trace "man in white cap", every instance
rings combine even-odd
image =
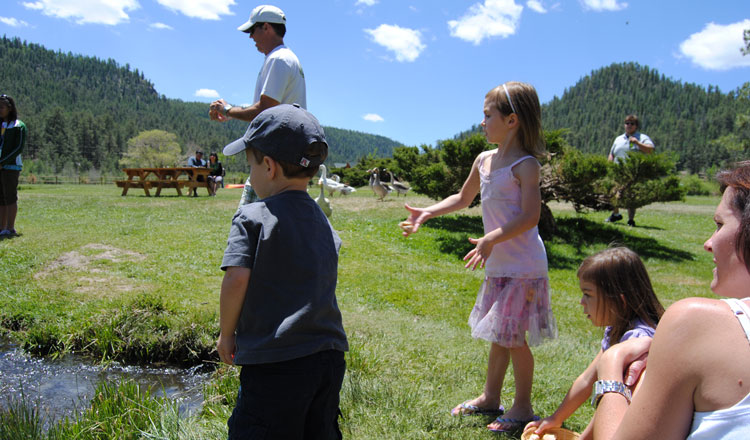
[[[230,118],[251,122],[263,110],[281,104],[299,104],[302,108],[306,108],[306,89],[303,69],[296,55],[284,45],[283,38],[286,32],[286,18],[284,12],[276,6],[262,5],[254,8],[247,22],[238,27],[240,31],[249,34],[259,52],[265,54],[265,61],[256,82],[253,104],[249,106],[233,106],[221,98],[211,103],[209,115],[212,120],[225,121]],[[246,181],[240,205],[257,200],[257,196],[251,187],[249,176]]]

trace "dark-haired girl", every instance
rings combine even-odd
[[[17,110],[14,100],[9,96],[2,94],[0,98],[0,120],[2,124],[0,130],[0,238],[17,235],[15,228],[15,222],[17,211],[17,191],[19,176],[22,169],[21,154],[24,148],[27,136],[27,129],[24,123],[17,119]]]

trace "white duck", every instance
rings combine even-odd
[[[329,193],[332,197],[335,191],[341,192],[342,188],[347,185],[339,183],[339,181],[333,178],[327,178],[327,170],[325,165],[321,164],[319,168],[321,173],[321,176],[318,183],[322,182],[325,188]],[[337,178],[338,176],[333,175]]]
[[[374,167],[373,169],[368,169],[367,172],[369,175],[369,181],[368,185],[371,189],[373,187],[374,183],[374,176],[373,174],[375,171]]]
[[[389,175],[391,180],[390,184],[392,188],[396,191],[397,195],[402,194],[406,196],[407,192],[411,189],[409,185],[403,182],[400,182],[395,179],[393,173],[389,170],[386,169],[386,171]]]
[[[386,196],[392,191],[387,185],[381,183],[379,176],[379,171],[376,167],[372,175],[372,186],[373,191],[380,201],[383,201]]]
[[[325,196],[324,186],[322,180],[317,183],[320,188],[320,192],[319,196],[315,199],[316,203],[320,206],[325,215],[330,218],[332,214],[332,209],[330,205],[330,201]]]
[[[335,191],[339,192],[343,195],[347,195],[357,191],[356,189],[346,184],[340,182],[340,176],[334,173],[329,180],[333,180],[338,184],[337,186],[328,188],[330,196],[332,197]]]

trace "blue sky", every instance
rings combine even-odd
[[[285,43],[298,54],[306,74],[308,108],[326,125],[383,135],[408,145],[433,144],[481,122],[483,98],[487,91],[505,81],[518,80],[534,84],[543,104],[562,93],[591,71],[618,62],[639,62],[681,82],[718,86],[726,93],[750,80],[750,56],[741,57],[742,30],[750,28],[750,3],[746,0],[626,0],[318,0],[280,0],[273,3],[283,9],[288,19]],[[244,33],[235,30],[259,3],[238,0],[5,0],[0,11],[0,33],[43,45],[50,49],[113,60],[140,69],[162,95],[183,100],[208,102],[220,96],[235,104],[249,103],[263,58]]]

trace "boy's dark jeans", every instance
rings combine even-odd
[[[297,359],[275,363],[242,366],[240,377],[240,386],[237,403],[228,422],[230,440],[263,439],[284,440],[288,439],[311,440],[338,440],[342,438],[338,425],[339,403],[339,395],[345,371],[344,353],[337,350],[330,350]]]

